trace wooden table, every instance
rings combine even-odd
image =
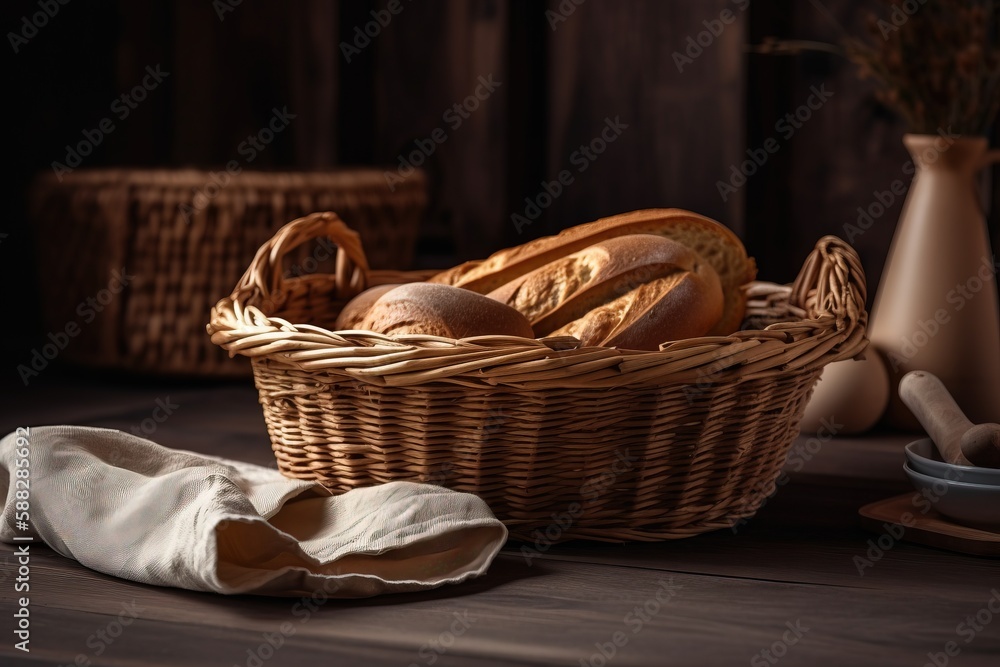
[[[194,665],[259,667],[263,665],[595,665],[850,665],[966,667],[1000,664],[1000,619],[986,605],[1000,589],[1000,561],[898,542],[860,573],[856,557],[866,557],[874,537],[859,527],[857,511],[863,504],[908,490],[901,471],[903,435],[827,441],[777,492],[755,518],[739,528],[679,541],[617,545],[582,542],[557,545],[528,562],[517,543],[508,544],[486,576],[466,584],[423,593],[350,601],[308,602],[247,596],[227,597],[140,585],[94,572],[39,545],[31,552],[31,654],[15,650],[12,632],[16,567],[12,545],[0,545],[0,597],[3,613],[0,665]],[[132,429],[150,416],[159,397],[180,406],[150,437],[165,445],[274,465],[255,391],[246,383],[102,381],[80,376],[56,376],[54,370],[25,389],[6,393],[0,426],[5,434],[17,426],[63,423]],[[979,613],[979,631],[963,624]]]

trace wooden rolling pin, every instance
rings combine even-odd
[[[1000,424],[988,424],[972,425],[938,377],[926,371],[911,371],[903,377],[899,385],[900,398],[914,414],[928,433],[946,462],[958,465],[1000,468]]]

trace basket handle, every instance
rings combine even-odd
[[[818,241],[806,261],[792,286],[789,302],[805,310],[809,319],[828,322],[832,319],[843,341],[837,355],[840,359],[858,355],[867,344],[864,335],[868,317],[866,310],[867,291],[865,275],[859,256],[853,247],[836,236],[825,236]]]
[[[278,230],[273,237],[261,246],[230,297],[244,305],[256,305],[269,304],[279,308],[289,291],[284,288],[287,281],[309,279],[301,277],[286,279],[284,275],[283,260],[288,253],[304,243],[323,237],[329,238],[337,247],[335,275],[335,297],[346,299],[364,290],[367,285],[369,268],[358,233],[351,229],[333,212],[318,212],[291,221]]]

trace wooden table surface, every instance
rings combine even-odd
[[[617,545],[583,542],[558,544],[528,563],[516,542],[508,544],[482,579],[429,592],[351,601],[329,601],[295,607],[298,600],[205,594],[141,585],[96,573],[37,544],[31,553],[31,654],[14,650],[13,625],[15,562],[12,545],[0,545],[0,665],[188,665],[260,667],[264,665],[440,665],[805,665],[952,666],[1000,665],[1000,616],[988,608],[1000,609],[1000,561],[898,542],[859,573],[856,557],[866,558],[874,535],[859,528],[857,509],[864,504],[908,490],[901,468],[905,436],[891,434],[828,441],[781,487],[754,519],[737,528],[679,541]],[[18,426],[62,423],[131,429],[151,415],[159,398],[180,406],[150,437],[162,444],[274,466],[255,391],[248,383],[158,382],[53,373],[34,379],[31,389],[5,392],[0,427],[5,434]]]

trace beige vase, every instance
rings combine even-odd
[[[928,135],[906,135],[903,140],[917,167],[894,237],[874,304],[869,332],[873,345],[886,355],[893,394],[884,421],[893,427],[918,430],[920,425],[898,397],[898,381],[907,371],[921,369],[938,375],[973,422],[1000,422],[1000,317],[997,300],[996,271],[977,183],[977,173],[997,156],[988,150],[986,138],[951,138]]]

